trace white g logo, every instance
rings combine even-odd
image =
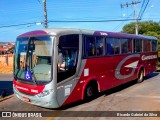
[[[118,79],[125,79],[132,76],[134,73],[136,69],[136,67],[132,67],[132,72],[130,74],[126,75],[121,75],[120,71],[122,66],[128,59],[136,57],[140,57],[140,54],[133,54],[135,55],[130,55],[128,56],[120,62],[116,68],[115,73],[115,77]]]

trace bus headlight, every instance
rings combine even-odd
[[[54,90],[52,89],[50,90],[46,90],[42,92],[39,94],[36,95],[39,97],[43,97],[48,95],[52,92],[54,92]]]

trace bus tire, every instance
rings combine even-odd
[[[85,91],[85,99],[86,101],[90,101],[95,97],[98,92],[98,86],[96,82],[97,81],[92,81],[94,82],[89,83],[86,88]]]
[[[139,72],[137,80],[137,83],[139,83],[143,82],[144,78],[144,70],[142,68]]]

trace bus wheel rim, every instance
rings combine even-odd
[[[87,90],[87,96],[89,96],[89,97],[93,95],[93,91],[92,87],[89,87]]]

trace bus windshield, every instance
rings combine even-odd
[[[52,38],[49,36],[41,36],[39,37],[34,37],[18,38],[16,42],[15,54],[14,61],[14,77],[19,80],[23,81],[30,82],[37,84],[44,84],[49,82],[50,80],[51,82],[52,74],[52,68],[51,70],[52,63],[52,59],[53,43]]]

